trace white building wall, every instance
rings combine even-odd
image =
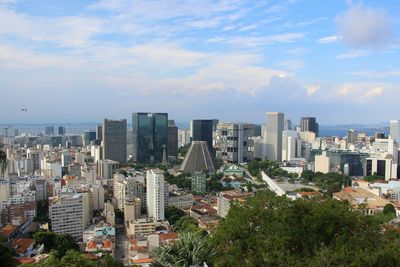
[[[146,175],[147,197],[147,213],[149,218],[153,218],[158,221],[164,220],[164,177],[162,173],[158,170],[148,170]]]

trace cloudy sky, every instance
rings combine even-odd
[[[56,1],[52,0],[0,0],[0,123],[77,122],[95,122],[105,118],[130,118],[131,112],[141,111],[168,112],[172,118],[181,122],[196,118],[215,118],[232,121],[263,122],[266,111],[281,111],[295,122],[303,115],[316,115],[321,124],[381,122],[400,117],[400,2],[396,0],[369,1],[273,0],[83,0]],[[19,108],[27,108],[28,112],[21,112]]]

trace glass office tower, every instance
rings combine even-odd
[[[169,155],[167,149],[168,139],[168,113],[132,113],[133,153],[133,160],[139,163],[161,163],[165,152],[165,156]]]

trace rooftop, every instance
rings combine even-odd
[[[3,227],[0,231],[0,232],[3,236],[7,238],[12,234],[18,229],[18,226],[16,225],[7,224],[7,225]]]

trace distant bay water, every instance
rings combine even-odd
[[[41,124],[0,124],[0,135],[3,135],[5,132],[5,128],[7,128],[10,135],[16,128],[19,133],[29,133],[33,135],[44,133],[45,127],[50,126],[54,126],[54,133],[57,134],[59,126],[64,126],[66,129],[66,134],[80,134],[87,130],[95,130],[97,123],[45,123]],[[377,132],[384,132],[387,136],[389,133],[389,128],[387,124],[367,125],[350,124],[348,125],[320,125],[319,129],[319,133],[321,137],[335,136],[339,136],[341,137],[346,136],[349,129],[353,129],[359,132],[365,133],[369,136],[373,136]],[[188,123],[177,122],[176,125],[181,129],[188,129]],[[128,123],[128,129],[131,129],[131,125]]]

